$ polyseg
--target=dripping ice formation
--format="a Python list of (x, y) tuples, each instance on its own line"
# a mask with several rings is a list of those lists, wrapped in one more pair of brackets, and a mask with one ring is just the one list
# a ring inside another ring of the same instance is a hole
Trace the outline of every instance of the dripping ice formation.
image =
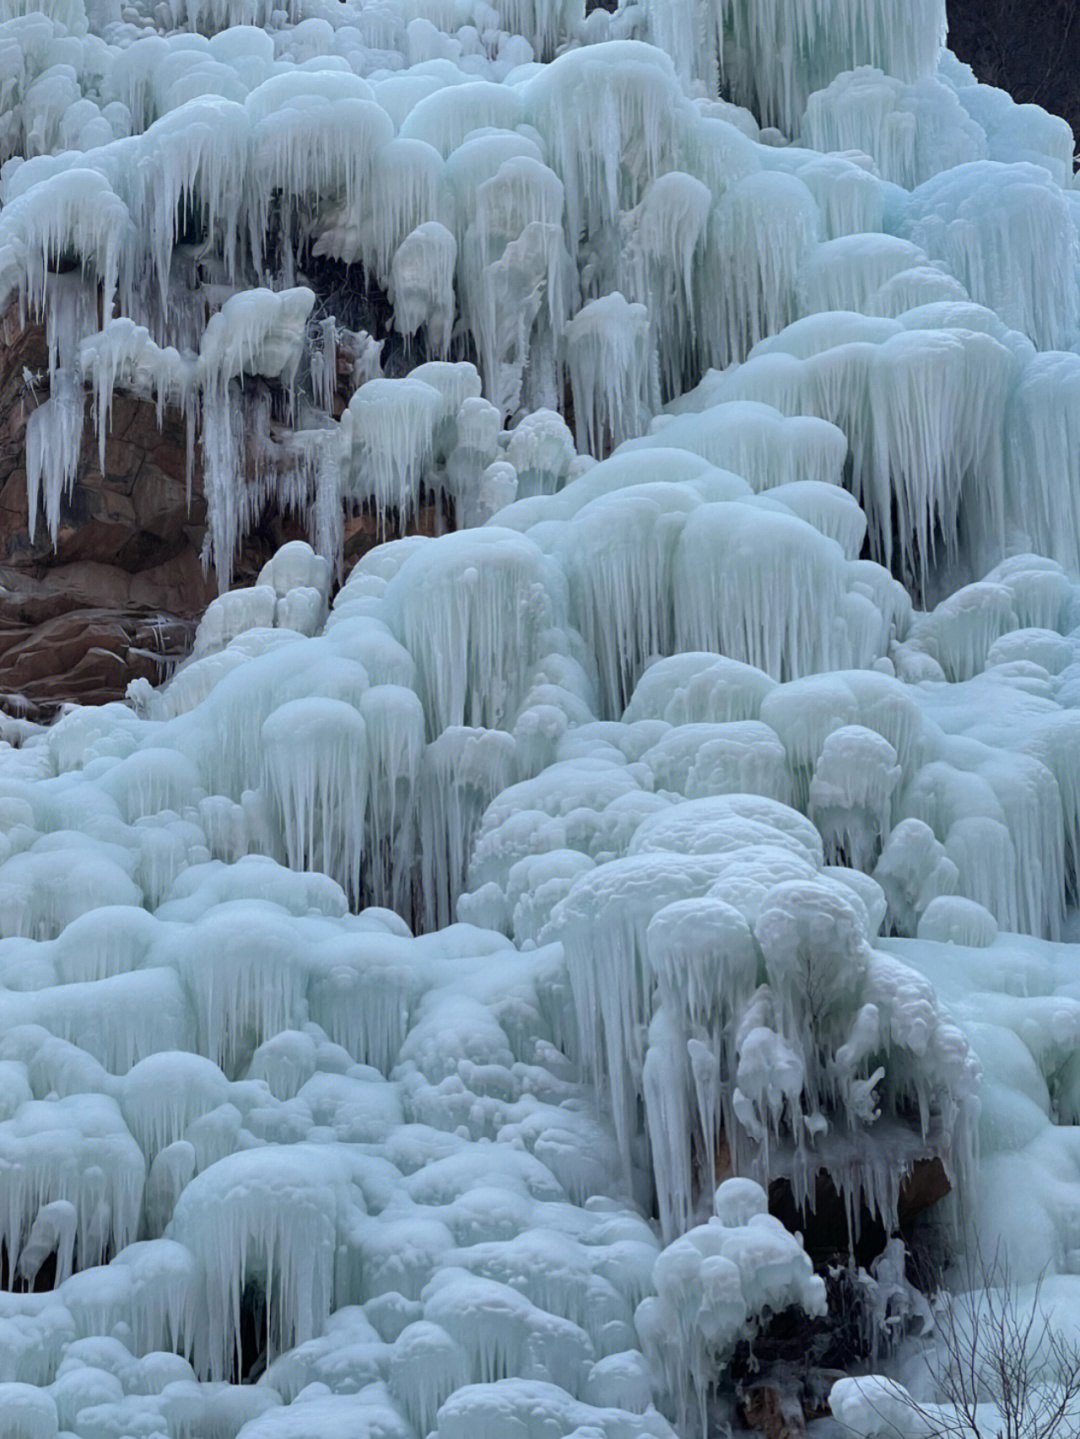
[[(11, 0), (0, 7), (0, 299), (48, 333), (50, 373), (25, 435), (30, 512), (55, 535), (88, 423), (103, 449), (117, 392), (183, 413), (209, 502), (207, 555), (220, 583), (187, 663), (159, 690), (137, 681), (126, 704), (72, 709), (46, 730), (0, 716), (0, 1421), (10, 1439), (639, 1439), (697, 1439), (730, 1417), (732, 1355), (788, 1306), (820, 1319), (825, 1299), (802, 1243), (763, 1210), (771, 1180), (809, 1201), (824, 1170), (849, 1211), (895, 1226), (904, 1178), (918, 1161), (938, 1163), (952, 1188), (943, 1219), (953, 1246), (1005, 1247), (1021, 1280), (1049, 1270), (1057, 1323), (1080, 1326), (1080, 426), (1080, 223), (1068, 126), (977, 82), (946, 50), (942, 0), (644, 0), (586, 14), (583, 0), (293, 0), (282, 9), (249, 0)], [(270, 500), (307, 523), (247, 588), (229, 588), (234, 550)], [(376, 335), (333, 299), (340, 274), (358, 275), (389, 317)], [(343, 575), (343, 508), (373, 513), (382, 542)], [(849, 1386), (836, 1394), (837, 1417), (869, 1437), (881, 1408)], [(450, 533), (405, 534), (432, 495)]]

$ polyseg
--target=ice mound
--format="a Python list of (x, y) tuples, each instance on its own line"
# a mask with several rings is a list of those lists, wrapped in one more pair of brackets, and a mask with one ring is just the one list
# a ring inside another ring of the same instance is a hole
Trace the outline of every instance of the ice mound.
[[(941, 0), (652, 0), (586, 13), (581, 0), (183, 1), (170, 5), (18, 1), (0, 14), (0, 300), (47, 335), (48, 371), (27, 379), (26, 478), (31, 521), (57, 538), (88, 426), (104, 454), (118, 393), (183, 416), (209, 504), (205, 559), (220, 581), (189, 658), (166, 685), (40, 728), (4, 719), (0, 737), (0, 1427), (16, 1436), (266, 1439), (686, 1439), (731, 1416), (727, 1364), (787, 1307), (821, 1318), (824, 1290), (801, 1243), (765, 1211), (771, 1181), (809, 1202), (824, 1170), (850, 1212), (896, 1225), (904, 1180), (921, 1160), (941, 1165), (956, 1242), (1006, 1248), (1021, 1279), (1049, 1269), (1065, 1312), (1079, 1271), (1080, 992), (1074, 976), (1080, 882), (1077, 220), (1068, 127), (977, 82), (945, 51)], [(242, 588), (229, 587), (236, 545), (272, 503), (306, 529)], [(867, 1437), (909, 1412), (889, 1380), (838, 1383), (833, 1412)], [(344, 573), (345, 511), (367, 513), (381, 541)]]
[(749, 1180), (729, 1179), (716, 1191), (715, 1216), (668, 1245), (656, 1260), (653, 1275), (657, 1293), (640, 1304), (635, 1319), (646, 1352), (664, 1388), (675, 1400), (682, 1432), (707, 1433), (709, 1391), (719, 1387), (722, 1371), (738, 1340), (751, 1337), (764, 1318), (794, 1306), (811, 1318), (825, 1314), (825, 1290), (800, 1242), (767, 1212), (766, 1192)]

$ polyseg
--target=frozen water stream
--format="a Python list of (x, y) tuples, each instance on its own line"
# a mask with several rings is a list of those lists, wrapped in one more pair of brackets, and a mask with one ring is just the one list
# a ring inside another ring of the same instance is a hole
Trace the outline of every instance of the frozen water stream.
[[(209, 561), (220, 582), (189, 659), (161, 689), (137, 681), (126, 703), (70, 710), (49, 729), (0, 722), (0, 1435), (18, 1439), (695, 1439), (722, 1425), (735, 1350), (780, 1309), (823, 1314), (825, 1292), (801, 1243), (766, 1213), (762, 1187), (780, 1175), (806, 1200), (825, 1169), (848, 1209), (896, 1226), (902, 1179), (919, 1158), (944, 1168), (954, 1245), (1004, 1246), (1021, 1282), (1048, 1270), (1056, 1325), (1080, 1332), (1080, 222), (1068, 127), (977, 82), (945, 49), (941, 0), (643, 0), (585, 14), (583, 0), (185, 0), (2, 0), (0, 26), (0, 300), (47, 327), (50, 384), (26, 425), (30, 508), (55, 536), (89, 413), (103, 449), (117, 392), (182, 411), (206, 480)], [(386, 301), (411, 372), (382, 375), (378, 342), (327, 311), (319, 263), (354, 266)], [(365, 506), (392, 535), (434, 494), (455, 532), (388, 540), (342, 575), (342, 505)], [(248, 588), (229, 590), (233, 552), (270, 497), (308, 524)], [(846, 1422), (870, 1439), (881, 1408), (850, 1389), (837, 1398)]]

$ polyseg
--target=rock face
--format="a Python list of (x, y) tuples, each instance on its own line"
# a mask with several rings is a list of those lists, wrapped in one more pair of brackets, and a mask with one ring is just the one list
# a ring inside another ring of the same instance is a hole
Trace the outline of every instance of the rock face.
[(62, 701), (97, 703), (122, 696), (129, 680), (140, 674), (155, 679), (188, 649), (196, 617), (214, 593), (213, 579), (204, 575), (199, 557), (205, 514), (200, 475), (195, 471), (189, 506), (185, 479), (186, 439), (182, 422), (167, 413), (159, 430), (153, 405), (117, 396), (103, 469), (88, 418), (77, 477), (53, 546), (41, 514), (32, 533), (26, 495), (25, 432), (28, 415), (48, 394), (47, 349), (40, 325), (19, 326), (17, 314), (9, 313), (0, 326), (0, 707), (46, 718)]
[[(49, 394), (47, 345), (41, 325), (21, 323), (13, 310), (0, 319), (0, 712), (48, 720), (64, 702), (102, 703), (123, 697), (129, 680), (143, 676), (156, 683), (189, 651), (199, 616), (217, 592), (215, 577), (204, 572), (201, 557), (207, 517), (198, 450), (195, 446), (189, 497), (187, 481), (187, 436), (183, 417), (166, 409), (160, 427), (153, 403), (116, 394), (102, 467), (88, 403), (78, 474), (63, 510), (54, 545), (41, 512), (31, 527), (27, 501), (25, 439), (27, 417)], [(268, 511), (246, 540), (233, 568), (233, 585), (251, 584), (264, 562), (287, 540), (307, 537), (299, 517)], [(359, 514), (345, 517), (344, 569), (381, 539), (373, 515)], [(453, 521), (430, 503), (411, 518), (409, 532), (437, 533)]]
[[(143, 675), (155, 683), (189, 649), (195, 623), (179, 616), (150, 614), (137, 608), (82, 607), (70, 593), (63, 594), (40, 584), (34, 592), (0, 592), (0, 708), (32, 718), (50, 714), (65, 702), (100, 703), (122, 697), (130, 679)], [(36, 617), (66, 605), (71, 606), (42, 620)]]
[(767, 1382), (749, 1390), (743, 1401), (743, 1413), (746, 1424), (753, 1431), (761, 1432), (768, 1439), (801, 1439), (806, 1433), (806, 1426), (801, 1404), (797, 1396), (793, 1394), (787, 1394)]

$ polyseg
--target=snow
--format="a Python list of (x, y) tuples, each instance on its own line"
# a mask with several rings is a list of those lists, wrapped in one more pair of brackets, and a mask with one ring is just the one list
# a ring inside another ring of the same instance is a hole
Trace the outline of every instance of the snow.
[[(19, 3), (0, 18), (0, 291), (14, 318), (44, 325), (48, 368), (24, 375), (28, 512), (38, 544), (61, 538), (90, 415), (103, 468), (117, 394), (181, 415), (201, 468), (217, 585), (188, 659), (166, 685), (38, 727), (4, 717), (0, 738), (0, 1426), (14, 1435), (322, 1439), (687, 1439), (731, 1419), (731, 1356), (785, 1307), (822, 1317), (824, 1290), (800, 1241), (766, 1211), (774, 1180), (808, 1202), (825, 1170), (849, 1211), (895, 1225), (905, 1173), (938, 1159), (953, 1189), (934, 1217), (954, 1250), (1003, 1247), (1022, 1285), (1045, 1271), (1060, 1315), (1076, 1312), (1080, 1007), (1075, 952), (1080, 885), (1077, 218), (1068, 127), (977, 82), (944, 50), (941, 0), (651, 0), (585, 15), (579, 0), (420, 1), (49, 5)], [(894, 1381), (873, 1375), (833, 1386), (833, 1414), (867, 1439), (911, 1415)], [(236, 549), (269, 503), (306, 525), (245, 587), (230, 584)], [(345, 513), (367, 513), (380, 541), (345, 572)], [(344, 309), (327, 275), (367, 297), (369, 333)], [(904, 1287), (888, 1250), (872, 1293)]]

